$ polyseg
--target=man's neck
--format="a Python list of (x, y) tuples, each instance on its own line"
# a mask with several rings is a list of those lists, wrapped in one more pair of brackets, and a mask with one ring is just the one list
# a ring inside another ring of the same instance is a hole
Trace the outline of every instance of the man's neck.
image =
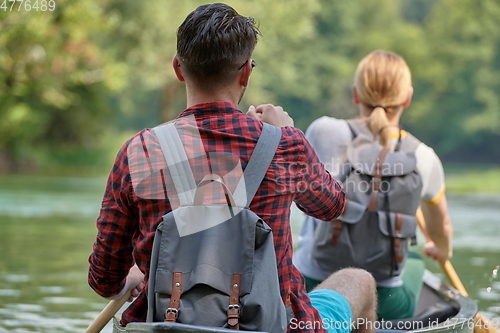
[(233, 90), (229, 89), (225, 90), (221, 90), (216, 92), (207, 93), (207, 92), (198, 91), (187, 89), (187, 106), (188, 108), (194, 105), (211, 102), (226, 102), (231, 103), (238, 106), (239, 102), (241, 93), (237, 93)]

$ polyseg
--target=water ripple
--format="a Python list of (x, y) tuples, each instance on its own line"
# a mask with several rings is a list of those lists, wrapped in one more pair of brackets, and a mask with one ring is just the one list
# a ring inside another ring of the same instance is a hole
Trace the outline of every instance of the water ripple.
[(85, 216), (96, 216), (100, 207), (100, 198), (95, 195), (90, 195), (86, 193), (54, 193), (40, 192), (25, 190), (0, 190), (0, 215), (19, 217), (47, 217), (55, 215), (70, 216), (78, 215)]
[(449, 195), (449, 207), (450, 215), (454, 231), (453, 244), (454, 248), (467, 248), (477, 250), (500, 251), (500, 247), (498, 226), (500, 225), (500, 196), (494, 194), (490, 195), (484, 194), (476, 194), (472, 195)]
[(18, 290), (10, 289), (0, 289), (0, 296), (9, 296), (16, 297), (20, 295), (22, 293)]
[(82, 298), (68, 297), (45, 297), (41, 300), (46, 303), (59, 304), (79, 304), (84, 303), (84, 300)]

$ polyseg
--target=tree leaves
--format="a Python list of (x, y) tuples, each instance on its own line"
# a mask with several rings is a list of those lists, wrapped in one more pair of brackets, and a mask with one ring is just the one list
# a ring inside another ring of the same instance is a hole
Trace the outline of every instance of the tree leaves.
[[(415, 91), (412, 105), (403, 115), (402, 124), (447, 159), (462, 160), (480, 152), (482, 160), (499, 161), (498, 152), (486, 147), (493, 140), (500, 140), (500, 20), (500, 4), (493, 0), (382, 0), (378, 1), (282, 0), (228, 0), (229, 4), (243, 15), (255, 17), (262, 33), (253, 57), (258, 64), (240, 108), (244, 110), (251, 104), (280, 103), (295, 119), (296, 125), (303, 130), (318, 116), (353, 117), (358, 109), (351, 103), (350, 92), (355, 68), (363, 56), (376, 49), (395, 51), (406, 59), (412, 71)], [(100, 1), (58, 0), (55, 12), (0, 12), (0, 152), (20, 161), (39, 147), (54, 149), (61, 147), (90, 147), (100, 145), (103, 131), (156, 126), (159, 121), (171, 119), (184, 108), (184, 87), (177, 80), (171, 68), (171, 60), (176, 51), (176, 30), (188, 13), (205, 2), (200, 0)], [(114, 121), (109, 125), (105, 122), (111, 115)]]

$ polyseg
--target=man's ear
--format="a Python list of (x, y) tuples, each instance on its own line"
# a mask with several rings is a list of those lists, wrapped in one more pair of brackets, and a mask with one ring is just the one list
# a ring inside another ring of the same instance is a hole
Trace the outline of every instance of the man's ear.
[(176, 54), (173, 58), (172, 63), (173, 68), (176, 75), (179, 81), (184, 82), (185, 80), (185, 79), (182, 73), (181, 66), (180, 62), (177, 55)]
[(408, 94), (407, 98), (403, 104), (402, 103), (403, 108), (408, 108), (410, 106), (414, 90), (412, 86), (410, 86), (408, 90)]
[(249, 83), (249, 79), (252, 72), (252, 61), (250, 58), (245, 64), (239, 71), (241, 72), (239, 76), (239, 84), (243, 87), (247, 87)]
[(353, 86), (351, 89), (351, 96), (353, 104), (357, 105), (360, 104), (360, 103), (356, 88)]

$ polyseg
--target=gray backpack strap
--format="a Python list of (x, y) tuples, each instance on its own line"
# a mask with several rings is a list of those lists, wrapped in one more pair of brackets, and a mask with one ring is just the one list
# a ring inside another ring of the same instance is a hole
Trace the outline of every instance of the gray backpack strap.
[[(361, 119), (356, 118), (354, 119), (347, 119), (345, 120), (351, 132), (352, 136), (351, 142), (360, 134), (366, 134), (369, 138), (373, 138), (372, 134), (363, 123)], [(346, 160), (342, 165), (342, 167), (339, 173), (335, 178), (337, 181), (344, 182), (351, 172), (352, 168), (351, 164)]]
[(265, 123), (263, 125), (262, 132), (250, 159), (244, 171), (244, 175), (247, 198), (247, 202), (246, 207), (248, 208), (260, 185), (271, 163), (282, 136), (281, 128), (276, 127)]
[(158, 264), (158, 259), (161, 240), (161, 234), (158, 230), (162, 228), (162, 223), (160, 223), (155, 233), (151, 255), (149, 272), (150, 272), (148, 280), (148, 309), (147, 313), (146, 322), (153, 322), (154, 312), (150, 310), (156, 308), (154, 303), (155, 299), (156, 272)]
[(194, 196), (196, 189), (196, 182), (193, 175), (184, 146), (176, 129), (174, 123), (169, 123), (169, 124), (156, 127), (153, 130), (158, 139), (172, 178), (173, 184), (179, 198), (179, 202), (181, 206), (184, 206), (193, 204)]
[(364, 134), (373, 139), (373, 135), (366, 125), (366, 123), (362, 120), (358, 118), (353, 118), (355, 119), (347, 119), (346, 121), (353, 135), (353, 139), (360, 134)]
[[(353, 139), (357, 137), (360, 134), (365, 134), (370, 138), (374, 138), (371, 132), (364, 122), (364, 121), (358, 118), (353, 119), (347, 119), (346, 121), (353, 135)], [(419, 140), (408, 132), (402, 141), (400, 147), (395, 149), (399, 151), (412, 152), (414, 153), (421, 141)]]
[(403, 139), (401, 144), (400, 151), (409, 152), (415, 153), (415, 152), (421, 141), (411, 134), (407, 132), (407, 134)]

